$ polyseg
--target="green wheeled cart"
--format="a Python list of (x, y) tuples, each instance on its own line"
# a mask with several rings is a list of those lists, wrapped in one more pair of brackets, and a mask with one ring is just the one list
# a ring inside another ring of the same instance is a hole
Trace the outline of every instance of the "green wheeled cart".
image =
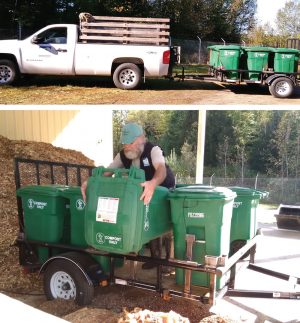
[[(171, 224), (170, 205), (168, 198), (169, 190), (164, 187), (158, 186), (155, 190), (154, 194), (149, 205), (145, 205), (140, 199), (142, 192), (142, 188), (141, 183), (145, 181), (145, 175), (143, 170), (133, 167), (129, 169), (106, 169), (101, 167), (93, 170), (93, 175), (89, 178), (87, 188), (87, 204), (85, 216), (85, 238), (89, 245), (93, 247), (104, 251), (122, 254), (137, 253), (142, 249), (143, 245), (154, 239), (159, 237), (172, 230)], [(105, 176), (105, 172), (111, 172), (115, 175), (112, 177)]]
[(249, 188), (243, 187), (228, 187), (237, 194), (234, 201), (230, 235), (230, 253), (233, 254), (243, 246), (247, 243), (247, 240), (254, 238), (257, 232), (257, 208), (261, 199), (267, 197), (268, 193)]
[[(170, 194), (174, 239), (174, 248), (175, 258), (185, 260), (187, 256), (186, 253), (189, 248), (188, 241), (186, 243), (186, 236), (194, 236), (194, 240), (192, 244), (192, 260), (204, 264), (206, 256), (212, 256), (216, 257), (229, 255), (230, 228), (231, 222), (233, 203), (236, 194), (227, 188), (192, 186), (178, 187)], [(209, 287), (209, 278), (207, 273), (193, 272), (191, 278), (192, 285)], [(180, 285), (184, 283), (184, 269), (176, 269), (176, 283)], [(217, 288), (221, 288), (225, 283), (224, 277), (217, 280)]]
[(266, 71), (271, 68), (273, 68), (273, 48), (267, 47), (244, 47), (243, 49), (246, 55), (246, 60), (247, 64), (246, 66), (249, 71), (248, 74), (248, 79), (251, 81), (260, 81), (261, 76), (261, 72)]
[[(27, 240), (37, 240), (52, 243), (69, 243), (70, 215), (68, 200), (61, 195), (64, 191), (68, 190), (68, 186), (60, 185), (31, 185), (17, 189), (17, 196), (21, 197), (24, 216), (24, 225)], [(39, 262), (42, 263), (49, 258), (48, 249), (43, 247), (38, 247), (38, 254)]]

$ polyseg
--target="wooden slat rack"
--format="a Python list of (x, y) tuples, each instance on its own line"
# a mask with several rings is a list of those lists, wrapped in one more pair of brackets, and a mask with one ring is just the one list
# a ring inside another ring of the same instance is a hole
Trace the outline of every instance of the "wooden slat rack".
[(82, 13), (79, 15), (80, 23), (80, 40), (84, 42), (96, 42), (118, 44), (154, 45), (169, 45), (170, 25), (170, 19), (166, 18), (147, 18), (125, 17), (95, 16), (87, 13)]

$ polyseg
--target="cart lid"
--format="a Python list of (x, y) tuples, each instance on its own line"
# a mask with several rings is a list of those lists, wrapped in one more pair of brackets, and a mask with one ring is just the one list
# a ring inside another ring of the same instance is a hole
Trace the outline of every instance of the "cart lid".
[(300, 51), (298, 49), (288, 48), (274, 48), (274, 52), (277, 53), (295, 54), (296, 54), (300, 55)]
[(244, 47), (242, 48), (246, 51), (255, 52), (274, 52), (274, 48), (270, 47), (258, 46), (250, 46), (248, 47)]
[(54, 185), (30, 185), (22, 187), (17, 190), (17, 196), (21, 196), (30, 194), (31, 195), (35, 195), (35, 194), (39, 195), (56, 197), (61, 195), (62, 192), (69, 189), (69, 186), (56, 184), (52, 184)]
[(265, 191), (261, 191), (254, 189), (245, 187), (234, 186), (228, 188), (233, 191), (237, 194), (237, 196), (246, 196), (254, 198), (263, 198), (267, 197), (269, 193)]
[(170, 197), (173, 198), (180, 198), (203, 199), (207, 199), (211, 200), (220, 199), (233, 199), (236, 197), (236, 193), (229, 189), (224, 187), (203, 186), (191, 185), (192, 186), (181, 187), (177, 188), (170, 192)]

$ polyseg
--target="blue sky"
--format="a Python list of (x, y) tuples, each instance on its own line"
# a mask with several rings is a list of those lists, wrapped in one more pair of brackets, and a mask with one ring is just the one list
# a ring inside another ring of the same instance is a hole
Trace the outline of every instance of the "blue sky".
[(268, 22), (274, 27), (274, 21), (275, 21), (278, 10), (283, 8), (287, 0), (257, 0), (257, 6), (258, 4), (257, 11), (257, 17), (260, 24), (264, 24)]

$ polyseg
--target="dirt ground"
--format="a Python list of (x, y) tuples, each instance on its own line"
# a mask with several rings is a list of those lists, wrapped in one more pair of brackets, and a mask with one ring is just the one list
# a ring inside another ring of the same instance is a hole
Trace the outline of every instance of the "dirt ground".
[(300, 93), (300, 87), (296, 88), (292, 97), (287, 99), (279, 99), (271, 96), (267, 87), (254, 86), (249, 86), (245, 84), (237, 85), (213, 82), (208, 82), (200, 80), (186, 80), (183, 82), (177, 80), (171, 81), (163, 79), (148, 80), (142, 85), (141, 89), (130, 91), (116, 89), (109, 79), (89, 78), (90, 79), (79, 78), (60, 78), (38, 77), (30, 80), (25, 80), (17, 87), (6, 86), (0, 88), (1, 104), (11, 105), (20, 104), (33, 104), (37, 105), (42, 104), (90, 104), (97, 105), (101, 104), (118, 105), (228, 105), (274, 105), (278, 106), (295, 105), (299, 105)]
[[(35, 291), (29, 288), (27, 292), (23, 289), (22, 293), (12, 293), (6, 292), (5, 294), (26, 304), (50, 314), (64, 319), (73, 323), (91, 323), (144, 322), (164, 322), (162, 321), (129, 321), (126, 312), (149, 311), (153, 313), (169, 313), (173, 312), (181, 318), (185, 318), (190, 321), (177, 320), (167, 322), (175, 323), (197, 323), (201, 322), (224, 323), (235, 322), (226, 316), (220, 316), (212, 315), (209, 310), (210, 306), (197, 301), (178, 297), (172, 297), (168, 300), (163, 300), (159, 293), (128, 286), (114, 285), (96, 288), (94, 297), (92, 303), (88, 306), (78, 306), (73, 301), (53, 300), (48, 302), (43, 294), (42, 283), (42, 277), (38, 277), (36, 273), (37, 284)], [(156, 269), (144, 271), (144, 275), (153, 275)], [(174, 277), (169, 278), (174, 280)]]

